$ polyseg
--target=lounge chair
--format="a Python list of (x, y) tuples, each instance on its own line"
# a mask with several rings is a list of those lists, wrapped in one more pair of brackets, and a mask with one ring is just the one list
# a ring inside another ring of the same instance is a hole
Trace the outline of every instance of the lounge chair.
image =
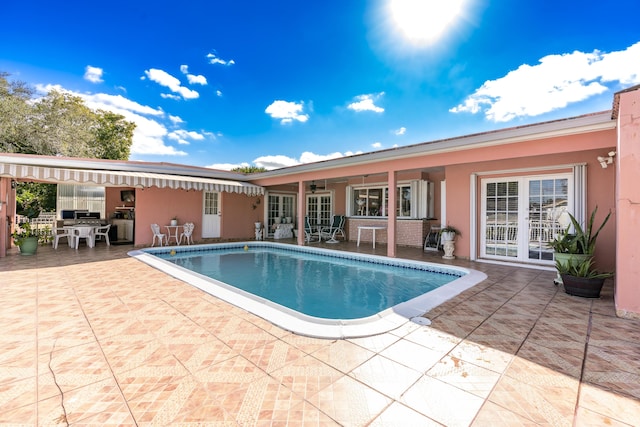
[(341, 234), (344, 239), (346, 239), (346, 236), (344, 232), (344, 226), (346, 217), (342, 215), (333, 215), (331, 226), (320, 228), (319, 233), (319, 239), (325, 238), (327, 243), (338, 243), (339, 241), (335, 238), (338, 233)]

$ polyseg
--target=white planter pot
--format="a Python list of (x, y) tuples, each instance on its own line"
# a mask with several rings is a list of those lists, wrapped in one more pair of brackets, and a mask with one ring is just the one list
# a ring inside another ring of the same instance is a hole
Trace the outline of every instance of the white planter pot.
[(170, 222), (171, 227), (172, 226), (176, 226), (178, 225), (178, 221), (176, 219), (172, 219)]
[(443, 243), (447, 241), (451, 241), (455, 240), (455, 232), (442, 232), (441, 235), (441, 240)]

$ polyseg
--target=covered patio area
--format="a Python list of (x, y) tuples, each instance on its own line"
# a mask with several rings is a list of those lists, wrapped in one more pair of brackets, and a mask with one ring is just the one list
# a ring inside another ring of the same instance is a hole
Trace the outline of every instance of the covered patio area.
[[(552, 284), (554, 272), (457, 260), (447, 262), (480, 270), (489, 276), (485, 281), (424, 315), (432, 320), (431, 326), (410, 325), (382, 335), (348, 340), (321, 340), (295, 335), (126, 256), (131, 247), (98, 245), (78, 252), (63, 245), (56, 252), (49, 246), (39, 248), (36, 256), (21, 256), (12, 249), (0, 264), (1, 341), (0, 368), (0, 423), (28, 425), (319, 425), (380, 426), (403, 425), (489, 426), (546, 425), (635, 425), (640, 417), (639, 322), (615, 317), (611, 283), (607, 284), (600, 300), (573, 298)], [(398, 247), (398, 257), (441, 262), (439, 254)], [(373, 254), (372, 246), (345, 242), (327, 247)], [(385, 255), (386, 245), (378, 245), (374, 252)]]

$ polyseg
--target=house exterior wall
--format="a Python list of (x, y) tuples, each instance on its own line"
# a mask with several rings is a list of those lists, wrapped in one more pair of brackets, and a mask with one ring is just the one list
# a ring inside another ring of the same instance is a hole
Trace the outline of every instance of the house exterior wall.
[[(480, 219), (481, 191), (480, 178), (488, 176), (499, 177), (537, 175), (562, 172), (570, 172), (571, 168), (561, 169), (552, 169), (557, 165), (567, 165), (577, 163), (587, 163), (587, 215), (598, 205), (597, 225), (611, 210), (612, 216), (600, 235), (595, 256), (601, 270), (612, 270), (615, 264), (615, 230), (616, 218), (614, 200), (615, 177), (611, 168), (602, 169), (596, 158), (606, 152), (609, 148), (595, 150), (579, 151), (571, 153), (559, 153), (552, 156), (539, 156), (515, 158), (507, 160), (489, 161), (447, 166), (445, 171), (447, 194), (447, 223), (459, 229), (463, 235), (457, 237), (455, 255), (463, 257), (470, 257), (470, 225), (471, 221), (470, 204), (471, 193), (470, 178), (472, 173), (485, 174), (478, 178), (477, 196), (478, 204), (476, 214)], [(525, 172), (503, 172), (508, 170), (528, 170)]]
[(175, 190), (168, 188), (149, 187), (142, 190), (138, 189), (136, 193), (135, 226), (135, 246), (150, 246), (154, 237), (149, 224), (156, 223), (165, 231), (164, 226), (169, 224), (172, 217), (177, 216), (179, 224), (192, 221), (195, 225), (193, 236), (194, 241), (201, 240), (202, 224), (202, 191), (195, 191)]
[(624, 92), (620, 94), (618, 125), (619, 136), (618, 140), (617, 153), (614, 163), (617, 176), (616, 210), (617, 214), (617, 238), (615, 250), (618, 254), (615, 272), (615, 295), (616, 311), (619, 316), (640, 318), (640, 157), (640, 89), (629, 92)]

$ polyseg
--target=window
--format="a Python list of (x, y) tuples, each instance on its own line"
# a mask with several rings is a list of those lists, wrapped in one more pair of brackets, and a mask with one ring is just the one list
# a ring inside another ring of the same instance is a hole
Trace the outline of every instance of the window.
[[(387, 217), (389, 208), (388, 201), (388, 187), (384, 186), (371, 186), (367, 187), (348, 188), (347, 194), (350, 200), (350, 216), (376, 217)], [(429, 183), (425, 181), (413, 181), (415, 182), (399, 184), (396, 188), (396, 216), (399, 218), (415, 218), (428, 216), (427, 208), (428, 190)], [(424, 204), (423, 209), (419, 209), (420, 203)], [(424, 192), (419, 190), (424, 188)]]
[(90, 212), (100, 212), (102, 218), (105, 218), (105, 187), (99, 186), (76, 185), (62, 184), (57, 184), (57, 207), (58, 212), (65, 210), (86, 210)]

